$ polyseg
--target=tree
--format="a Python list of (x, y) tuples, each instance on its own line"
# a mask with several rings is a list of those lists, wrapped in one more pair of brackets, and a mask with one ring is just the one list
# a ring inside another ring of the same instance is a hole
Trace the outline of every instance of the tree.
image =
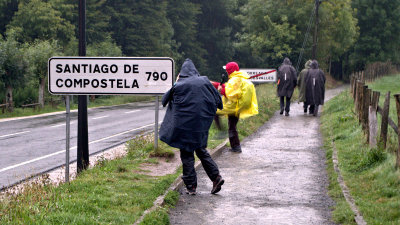
[(295, 57), (292, 54), (296, 46), (296, 37), (300, 36), (296, 28), (296, 24), (290, 23), (289, 18), (294, 19), (288, 15), (288, 7), (287, 3), (281, 2), (258, 0), (254, 0), (248, 2), (242, 9), (242, 13), (238, 18), (243, 24), (243, 31), (237, 34), (238, 38), (238, 42), (235, 46), (242, 52), (247, 52), (246, 56), (251, 56), (248, 60), (244, 59), (245, 64), (251, 64), (251, 66), (277, 67), (282, 61), (285, 56), (293, 59)]
[(11, 22), (8, 26), (8, 29), (13, 28), (16, 32), (16, 39), (22, 43), (26, 42), (31, 43), (37, 39), (44, 40), (57, 40), (65, 46), (71, 40), (74, 35), (74, 26), (65, 19), (61, 17), (63, 14), (54, 8), (51, 3), (38, 0), (30, 0), (26, 2), (20, 2), (18, 12), (16, 12)]
[(109, 37), (104, 41), (99, 43), (95, 43), (88, 45), (87, 50), (87, 56), (105, 56), (112, 57), (123, 56), (121, 48), (118, 46), (116, 44), (111, 37)]
[(49, 41), (47, 40), (43, 41), (37, 40), (31, 45), (26, 48), (25, 54), (25, 58), (29, 64), (28, 71), (29, 75), (35, 80), (36, 80), (39, 87), (38, 99), (38, 103), (44, 108), (44, 97), (45, 83), (47, 75), (48, 69), (48, 59), (52, 57), (60, 54), (60, 48), (56, 41)]
[(350, 56), (352, 63), (356, 69), (363, 69), (367, 63), (379, 61), (391, 61), (396, 63), (400, 63), (400, 53), (399, 49), (400, 37), (400, 24), (398, 21), (400, 17), (400, 0), (382, 0), (378, 1), (372, 0), (353, 0), (352, 3), (356, 11), (356, 16), (358, 20), (358, 25), (360, 28), (360, 36), (354, 47), (354, 53)]
[(200, 44), (199, 47), (204, 49), (207, 54), (205, 55), (206, 65), (199, 65), (199, 72), (204, 75), (206, 75), (213, 79), (219, 79), (222, 66), (233, 59), (235, 51), (233, 44), (233, 40), (237, 27), (235, 26), (234, 13), (237, 8), (237, 0), (194, 0), (193, 2), (201, 5), (201, 13), (197, 19), (197, 29), (198, 33), (197, 40)]
[(180, 69), (183, 62), (186, 58), (191, 58), (197, 67), (201, 67), (206, 65), (206, 55), (207, 53), (205, 49), (201, 48), (201, 45), (197, 39), (198, 33), (197, 27), (198, 23), (196, 21), (201, 12), (200, 9), (200, 5), (194, 3), (189, 0), (176, 0), (176, 1), (168, 3), (167, 14), (168, 18), (172, 25), (174, 32), (173, 38), (176, 42), (178, 47), (177, 51), (181, 54), (181, 57), (174, 59), (176, 63), (176, 68)]
[(168, 20), (166, 11), (167, 7), (167, 1), (151, 0), (134, 0), (129, 2), (120, 0), (108, 0), (107, 3), (108, 9), (107, 14), (111, 16), (110, 24), (113, 24), (108, 28), (111, 30), (113, 38), (122, 49), (124, 54), (130, 56), (173, 56), (177, 53), (176, 48), (176, 42), (172, 39), (173, 33), (173, 28)]
[(6, 26), (11, 20), (14, 14), (18, 9), (18, 0), (0, 0), (0, 34), (4, 35), (6, 30)]
[(20, 86), (22, 83), (27, 66), (26, 66), (20, 44), (15, 40), (15, 34), (13, 30), (8, 31), (7, 40), (0, 40), (0, 79), (6, 88), (6, 102), (8, 106), (8, 110), (12, 112), (14, 107), (13, 98), (13, 88)]
[[(310, 18), (315, 21), (314, 10), (314, 0), (285, 1), (259, 0), (252, 0), (247, 2), (241, 9), (241, 13), (237, 18), (244, 23), (242, 32), (238, 33), (238, 41), (235, 45), (239, 52), (238, 57), (248, 65), (252, 67), (260, 66), (277, 67), (282, 61), (284, 57), (288, 57), (292, 60), (293, 64), (297, 64), (307, 32), (308, 28), (313, 28), (313, 23), (309, 23)], [(320, 6), (319, 15), (320, 20), (319, 25), (317, 56), (317, 60), (320, 61), (321, 66), (326, 68), (326, 65), (333, 60), (341, 60), (344, 54), (351, 48), (357, 37), (357, 33), (356, 20), (353, 16), (353, 12), (350, 4), (350, 0), (334, 0), (326, 1), (324, 0)], [(313, 29), (310, 29), (308, 35), (308, 41), (304, 42), (304, 53), (299, 66), (302, 66), (311, 56)]]

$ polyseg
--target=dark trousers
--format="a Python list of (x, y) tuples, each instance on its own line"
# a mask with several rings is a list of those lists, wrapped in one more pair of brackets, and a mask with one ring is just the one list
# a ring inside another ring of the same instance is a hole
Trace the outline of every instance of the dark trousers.
[(304, 112), (307, 112), (308, 106), (310, 106), (306, 103), (308, 102), (304, 102), (303, 104)]
[[(183, 166), (183, 174), (182, 178), (186, 186), (192, 185), (196, 187), (197, 187), (197, 177), (196, 172), (194, 167), (195, 161), (194, 152), (190, 152), (185, 150), (180, 149), (180, 155)], [(197, 156), (200, 160), (204, 169), (206, 172), (211, 181), (214, 181), (217, 177), (219, 175), (219, 171), (218, 167), (214, 161), (211, 157), (207, 150), (203, 148), (200, 148), (195, 150)]]
[(310, 114), (314, 114), (315, 116), (319, 113), (318, 112), (319, 105), (310, 105), (310, 111), (309, 109)]
[[(287, 112), (291, 111), (290, 110), (290, 102), (291, 98), (283, 96), (281, 96), (280, 99), (280, 108), (282, 112), (283, 110), (283, 109)], [(286, 105), (285, 107), (285, 103), (284, 101), (286, 97)]]
[(237, 124), (239, 120), (239, 118), (235, 116), (228, 116), (228, 126), (229, 138), (230, 144), (232, 148), (239, 146), (240, 146), (240, 142), (237, 130)]
[(216, 126), (218, 130), (222, 130), (222, 126), (220, 121), (220, 117), (217, 115), (214, 116), (214, 121)]

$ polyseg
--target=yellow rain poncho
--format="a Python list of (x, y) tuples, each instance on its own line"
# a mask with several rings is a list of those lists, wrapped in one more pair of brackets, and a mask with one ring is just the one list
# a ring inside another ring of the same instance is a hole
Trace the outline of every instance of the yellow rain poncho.
[(234, 115), (237, 117), (244, 118), (252, 116), (258, 114), (258, 106), (255, 88), (252, 82), (248, 80), (250, 77), (246, 72), (240, 71), (235, 71), (229, 75), (229, 79), (225, 87), (225, 96), (222, 97), (223, 103), (223, 109), (217, 111), (217, 115)]

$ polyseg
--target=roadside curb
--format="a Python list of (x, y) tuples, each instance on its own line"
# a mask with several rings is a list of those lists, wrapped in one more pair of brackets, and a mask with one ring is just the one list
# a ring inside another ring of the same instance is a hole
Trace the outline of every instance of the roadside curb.
[[(141, 223), (146, 215), (154, 211), (165, 203), (165, 198), (169, 191), (178, 191), (184, 184), (182, 178), (182, 174), (180, 174), (171, 185), (164, 193), (164, 194), (158, 197), (154, 202), (152, 207), (145, 211), (144, 212), (142, 216), (133, 224), (137, 225)], [(222, 152), (222, 151), (227, 143), (228, 143), (229, 139), (227, 138), (219, 145), (213, 149), (209, 150), (211, 157), (218, 157)], [(201, 161), (198, 160), (195, 164), (195, 170), (199, 169), (201, 165)]]
[(362, 215), (356, 206), (354, 198), (352, 197), (348, 188), (345, 183), (340, 171), (340, 169), (338, 165), (338, 159), (336, 146), (334, 141), (332, 141), (332, 145), (333, 149), (332, 159), (334, 167), (334, 169), (337, 175), (337, 180), (341, 188), (341, 189), (346, 201), (355, 215), (355, 222), (359, 225), (367, 225), (367, 224)]

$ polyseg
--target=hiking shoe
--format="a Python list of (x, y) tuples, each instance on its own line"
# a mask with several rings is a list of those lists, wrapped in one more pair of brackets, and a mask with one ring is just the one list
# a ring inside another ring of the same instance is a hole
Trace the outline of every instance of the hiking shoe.
[(240, 145), (233, 147), (229, 150), (232, 152), (241, 153), (242, 152), (241, 147)]
[(196, 195), (196, 186), (192, 185), (188, 185), (187, 187), (186, 185), (186, 194), (192, 195)]
[(289, 116), (289, 112), (285, 112), (285, 116)]
[(220, 175), (219, 174), (215, 180), (214, 182), (213, 180), (213, 187), (211, 191), (211, 194), (215, 194), (219, 192), (221, 189), (221, 187), (224, 183), (224, 181)]
[(282, 110), (281, 108), (280, 115), (282, 115), (284, 111), (283, 108)]

